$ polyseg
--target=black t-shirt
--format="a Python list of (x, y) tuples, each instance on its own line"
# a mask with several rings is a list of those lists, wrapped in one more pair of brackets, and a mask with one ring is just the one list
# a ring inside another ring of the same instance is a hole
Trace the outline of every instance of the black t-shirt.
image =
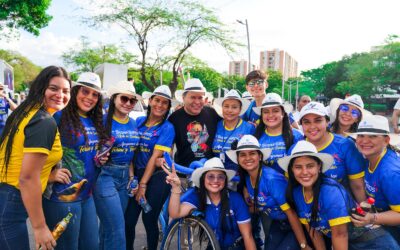
[(177, 150), (174, 160), (177, 163), (184, 166), (188, 166), (191, 162), (205, 157), (211, 159), (213, 155), (212, 150), (212, 146), (215, 135), (218, 122), (221, 119), (213, 108), (205, 106), (199, 114), (194, 116), (187, 114), (183, 108), (176, 111), (167, 119), (174, 125), (175, 133), (175, 142)]

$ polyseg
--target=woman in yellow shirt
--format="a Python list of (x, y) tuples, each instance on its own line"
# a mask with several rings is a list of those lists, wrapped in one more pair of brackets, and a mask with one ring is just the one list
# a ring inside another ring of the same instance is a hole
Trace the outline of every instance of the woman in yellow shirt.
[(42, 70), (32, 83), (26, 100), (17, 107), (9, 117), (0, 138), (0, 245), (2, 249), (29, 249), (29, 241), (26, 220), (29, 215), (32, 226), (36, 244), (35, 249), (40, 247), (44, 250), (52, 249), (56, 244), (45, 222), (42, 206), (42, 194), (45, 189), (51, 169), (62, 158), (62, 149), (56, 123), (52, 116), (53, 113), (64, 108), (70, 99), (70, 93), (71, 81), (67, 72), (62, 67), (50, 66)]

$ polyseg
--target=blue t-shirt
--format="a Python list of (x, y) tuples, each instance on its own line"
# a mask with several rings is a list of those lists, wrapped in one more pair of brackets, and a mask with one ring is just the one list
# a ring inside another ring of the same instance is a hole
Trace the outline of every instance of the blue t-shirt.
[(325, 175), (345, 185), (347, 179), (356, 179), (360, 178), (364, 176), (364, 172), (365, 162), (363, 157), (357, 149), (353, 141), (340, 135), (330, 133), (331, 138), (328, 143), (324, 146), (318, 149), (318, 152), (323, 153), (327, 153), (332, 155), (334, 159), (334, 164), (329, 170), (325, 172)]
[(247, 122), (240, 119), (235, 129), (227, 129), (224, 125), (223, 121), (218, 122), (216, 134), (214, 140), (212, 147), (213, 152), (215, 156), (220, 158), (224, 164), (225, 168), (230, 169), (237, 171), (238, 165), (231, 161), (231, 160), (225, 153), (221, 153), (231, 149), (231, 145), (235, 140), (239, 140), (245, 135), (249, 134), (253, 134), (255, 130), (255, 126), (252, 124)]
[(374, 171), (367, 170), (365, 174), (365, 181), (367, 196), (375, 198), (375, 207), (380, 211), (394, 210), (392, 211), (400, 212), (400, 155), (392, 150), (385, 149), (382, 153), (378, 161), (377, 166)]
[(112, 135), (115, 139), (111, 152), (109, 157), (112, 164), (121, 165), (129, 165), (133, 159), (135, 150), (137, 148), (139, 141), (139, 137), (135, 120), (129, 117), (126, 121), (122, 121), (113, 116), (112, 125)]
[(139, 149), (135, 163), (135, 169), (144, 169), (146, 166), (155, 148), (166, 152), (170, 152), (175, 136), (175, 132), (172, 124), (168, 121), (166, 121), (160, 125), (161, 124), (157, 124), (151, 127), (147, 127), (144, 123), (146, 117), (139, 117), (136, 122), (137, 122), (139, 135), (140, 139), (139, 144)]
[[(260, 148), (268, 148), (272, 149), (272, 150), (271, 154), (267, 160), (266, 159), (267, 166), (271, 167), (280, 173), (284, 174), (284, 172), (279, 166), (277, 161), (281, 158), (288, 155), (285, 144), (282, 134), (276, 135), (274, 135), (268, 134), (266, 130), (262, 135), (259, 140), (260, 146)], [(301, 132), (296, 129), (292, 129), (293, 135), (293, 145), (297, 143), (298, 141), (303, 140), (304, 137)]]
[(245, 121), (247, 121), (256, 124), (258, 121), (260, 117), (260, 115), (258, 115), (254, 112), (253, 107), (256, 107), (256, 102), (254, 99), (250, 104), (246, 112), (242, 115), (242, 119)]
[[(226, 248), (232, 245), (241, 235), (238, 226), (240, 224), (246, 223), (250, 223), (250, 216), (248, 208), (242, 197), (238, 193), (233, 191), (229, 191), (230, 218), (232, 218), (232, 227), (231, 232), (224, 231), (223, 233), (221, 220), (220, 216), (221, 204), (215, 205), (209, 200), (207, 200), (205, 215), (205, 220), (213, 230), (222, 248)], [(181, 198), (181, 204), (185, 203), (190, 205), (197, 209), (200, 205), (199, 199), (199, 195), (197, 194), (196, 189), (189, 189)], [(227, 225), (231, 225), (229, 222), (228, 215), (224, 218), (226, 219)]]
[(5, 126), (7, 118), (8, 118), (8, 112), (10, 107), (8, 102), (4, 99), (6, 98), (0, 98), (0, 136)]
[[(46, 197), (50, 194), (50, 199), (54, 201), (65, 202), (73, 202), (87, 199), (91, 196), (96, 177), (97, 177), (97, 171), (94, 161), (98, 145), (98, 139), (97, 132), (91, 119), (80, 115), (80, 120), (86, 132), (88, 139), (86, 144), (84, 136), (82, 133), (74, 133), (72, 142), (61, 133), (61, 141), (63, 150), (62, 167), (68, 169), (72, 175), (70, 184), (65, 184), (56, 182), (52, 184), (51, 191)], [(62, 111), (55, 113), (54, 117), (59, 125)]]
[(329, 178), (324, 178), (323, 183), (321, 184), (318, 204), (319, 202), (319, 209), (316, 222), (310, 223), (313, 203), (313, 199), (306, 201), (304, 195), (302, 186), (295, 187), (293, 191), (293, 198), (296, 205), (296, 210), (299, 218), (302, 224), (310, 224), (311, 227), (331, 238), (331, 227), (351, 222), (350, 221), (350, 209), (356, 206), (345, 189), (338, 183), (334, 180)]
[[(273, 169), (268, 167), (263, 167), (262, 170), (259, 182), (259, 189), (257, 197), (257, 202), (256, 207), (261, 211), (265, 211), (272, 219), (277, 220), (285, 220), (288, 218), (284, 212), (290, 208), (286, 201), (285, 194), (287, 185), (287, 181), (284, 176)], [(251, 183), (250, 176), (247, 175), (245, 180), (247, 189), (251, 200), (254, 200), (254, 196), (255, 188)]]

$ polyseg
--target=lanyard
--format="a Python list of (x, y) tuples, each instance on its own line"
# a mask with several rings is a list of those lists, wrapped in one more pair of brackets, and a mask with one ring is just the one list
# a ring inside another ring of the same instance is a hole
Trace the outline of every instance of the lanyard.
[[(241, 119), (239, 117), (239, 119), (234, 128), (234, 130), (233, 128), (229, 135), (226, 139), (227, 140), (223, 140), (222, 149), (222, 151), (226, 143), (233, 134), (238, 126), (239, 122), (240, 124)], [(224, 123), (223, 122), (224, 128), (223, 138), (225, 138), (225, 131), (226, 131)]]

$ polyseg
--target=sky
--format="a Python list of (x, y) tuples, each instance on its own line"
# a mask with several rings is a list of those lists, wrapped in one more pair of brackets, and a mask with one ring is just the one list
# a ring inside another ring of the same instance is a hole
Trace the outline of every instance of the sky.
[[(329, 62), (339, 60), (344, 56), (359, 52), (369, 52), (372, 46), (381, 45), (389, 34), (395, 34), (400, 35), (400, 16), (398, 12), (400, 5), (399, 0), (334, 0), (199, 0), (207, 7), (214, 8), (223, 23), (235, 31), (234, 35), (239, 42), (247, 45), (246, 29), (244, 25), (239, 24), (236, 20), (248, 20), (249, 27), (252, 64), (259, 65), (259, 55), (261, 51), (278, 48), (286, 51), (299, 62), (299, 70), (306, 70), (318, 67)], [(47, 28), (42, 29), (40, 35), (36, 37), (21, 30), (19, 40), (7, 41), (0, 41), (0, 48), (15, 50), (41, 66), (54, 65), (63, 65), (61, 54), (70, 48), (77, 47), (81, 36), (86, 36), (95, 44), (124, 43), (131, 52), (137, 53), (136, 44), (129, 40), (123, 31), (115, 27), (99, 31), (89, 27), (81, 22), (81, 17), (89, 15), (87, 10), (93, 7), (88, 0), (53, 0), (48, 13), (54, 17)], [(243, 47), (235, 55), (228, 55), (221, 47), (211, 44), (198, 44), (191, 49), (192, 54), (204, 61), (210, 66), (220, 72), (228, 71), (229, 61), (233, 60), (248, 59), (247, 47)]]

